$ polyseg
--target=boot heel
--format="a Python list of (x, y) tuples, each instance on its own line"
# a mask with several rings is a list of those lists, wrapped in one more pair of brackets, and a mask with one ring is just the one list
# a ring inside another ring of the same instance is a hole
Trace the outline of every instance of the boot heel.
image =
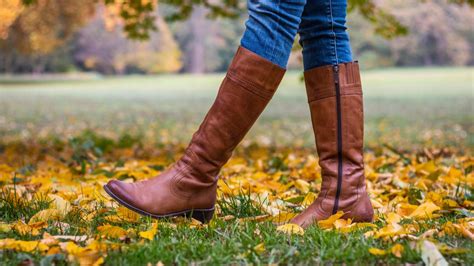
[(209, 222), (213, 217), (214, 213), (214, 209), (210, 210), (195, 210), (191, 213), (191, 217), (205, 224)]

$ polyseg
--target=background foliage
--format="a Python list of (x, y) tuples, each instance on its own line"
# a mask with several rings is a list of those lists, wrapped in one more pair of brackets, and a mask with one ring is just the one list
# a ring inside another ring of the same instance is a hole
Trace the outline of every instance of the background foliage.
[[(73, 2), (62, 0), (57, 1), (49, 0), (24, 1), (18, 0), (1, 0), (0, 9), (0, 72), (15, 73), (29, 73), (83, 71), (94, 71), (106, 74), (140, 73), (187, 72), (199, 73), (225, 70), (241, 35), (246, 14), (243, 1), (230, 0), (226, 1), (109, 1), (82, 0)], [(473, 1), (420, 0), (394, 1), (350, 0), (349, 5), (349, 26), (354, 52), (366, 67), (430, 65), (473, 65), (474, 33), (468, 19), (474, 15), (472, 8)], [(290, 63), (290, 67), (300, 67), (297, 50)], [(149, 58), (146, 64), (142, 58)]]

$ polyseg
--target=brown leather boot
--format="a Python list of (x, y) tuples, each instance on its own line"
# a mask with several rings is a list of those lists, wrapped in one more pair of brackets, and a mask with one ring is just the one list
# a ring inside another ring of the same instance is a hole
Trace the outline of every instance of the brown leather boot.
[(316, 221), (325, 219), (339, 211), (343, 211), (345, 219), (351, 218), (354, 222), (373, 221), (373, 209), (366, 190), (363, 159), (363, 104), (361, 82), (358, 63), (352, 62), (338, 65), (318, 67), (305, 72), (305, 81), (319, 158), (319, 163), (322, 170), (322, 181), (321, 190), (316, 200), (304, 211), (295, 217), (291, 222), (306, 228)]
[(176, 162), (173, 166), (158, 176), (145, 181), (130, 183), (113, 180), (104, 186), (105, 191), (113, 198), (126, 207), (138, 213), (155, 218), (182, 216), (192, 217), (206, 223), (211, 219), (214, 212), (218, 174), (222, 166), (227, 162), (236, 146), (240, 142), (264, 109), (276, 90), (284, 74), (285, 70), (252, 52), (240, 46), (222, 83), (215, 101), (198, 130), (194, 135), (182, 158)]

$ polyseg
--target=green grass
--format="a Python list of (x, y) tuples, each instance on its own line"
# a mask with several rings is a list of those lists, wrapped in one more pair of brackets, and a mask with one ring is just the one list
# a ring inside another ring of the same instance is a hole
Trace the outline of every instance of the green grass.
[[(145, 131), (173, 130), (169, 132), (174, 141), (187, 141), (202, 119), (216, 95), (223, 74), (206, 75), (181, 75), (106, 77), (101, 79), (58, 81), (28, 81), (11, 79), (0, 79), (0, 138), (10, 140), (20, 137), (24, 140), (50, 137), (65, 138), (61, 131), (58, 135), (57, 128), (68, 129), (68, 136), (79, 134), (88, 128), (102, 134), (132, 134), (147, 138)], [(413, 144), (420, 147), (426, 145), (474, 147), (473, 129), (473, 84), (474, 68), (406, 68), (362, 72), (364, 86), (366, 127), (366, 143), (370, 146), (386, 143), (403, 148), (411, 148)], [(251, 130), (249, 139), (267, 139), (275, 145), (313, 145), (313, 140), (304, 84), (300, 81), (301, 72), (288, 72), (276, 95), (255, 127)], [(160, 136), (154, 136), (146, 142), (161, 142)]]
[[(112, 241), (119, 244), (119, 248), (108, 252), (105, 265), (145, 265), (149, 262), (155, 265), (158, 261), (167, 264), (189, 264), (208, 265), (237, 264), (301, 264), (305, 265), (336, 264), (359, 265), (363, 263), (369, 265), (399, 265), (407, 263), (418, 264), (421, 260), (420, 254), (411, 246), (412, 241), (405, 239), (387, 242), (371, 238), (365, 238), (363, 234), (366, 230), (362, 229), (348, 234), (342, 234), (335, 231), (326, 231), (316, 227), (308, 228), (303, 236), (295, 235), (289, 236), (276, 231), (276, 226), (269, 222), (242, 222), (237, 219), (259, 215), (246, 194), (237, 197), (241, 204), (218, 203), (220, 207), (225, 206), (224, 210), (225, 214), (235, 215), (235, 219), (226, 221), (216, 218), (208, 226), (199, 228), (190, 227), (188, 223), (181, 223), (173, 228), (166, 220), (158, 225), (158, 232), (153, 241), (146, 243), (137, 242), (127, 243), (127, 240)], [(95, 228), (105, 222), (104, 217), (110, 213), (101, 213), (94, 217), (92, 221), (85, 222), (72, 212), (62, 221), (70, 224), (67, 229), (59, 229), (52, 221), (46, 230), (53, 235), (81, 235), (85, 233), (95, 233)], [(50, 265), (47, 261), (55, 259), (56, 265), (68, 265), (65, 255), (43, 256), (39, 253), (20, 253), (6, 250), (0, 252), (0, 259), (4, 265), (17, 265), (28, 260), (44, 263), (40, 265)], [(403, 257), (398, 258), (390, 254), (380, 257), (371, 255), (368, 251), (369, 247), (387, 249), (397, 243), (404, 245)], [(467, 239), (454, 236), (446, 236), (439, 239), (455, 248), (474, 250), (474, 243)], [(150, 227), (152, 220), (143, 216), (138, 223), (120, 222), (114, 224), (137, 233)], [(452, 264), (469, 265), (474, 261), (474, 253), (464, 252), (460, 254), (444, 255)], [(424, 222), (410, 221), (419, 225), (421, 229), (419, 234), (455, 218), (452, 216)], [(28, 204), (24, 204), (6, 211), (10, 213), (17, 209), (24, 214)], [(18, 218), (2, 213), (1, 221), (14, 221)], [(18, 237), (14, 232), (0, 233), (0, 238)], [(37, 206), (41, 199), (23, 200), (33, 206)], [(254, 248), (262, 243), (265, 247), (263, 251), (259, 251)], [(41, 236), (27, 238), (30, 240), (41, 239)]]

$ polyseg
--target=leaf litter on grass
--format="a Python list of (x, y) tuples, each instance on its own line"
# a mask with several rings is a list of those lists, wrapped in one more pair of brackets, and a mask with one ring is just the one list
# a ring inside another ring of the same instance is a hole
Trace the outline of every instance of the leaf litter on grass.
[[(90, 147), (74, 147), (47, 153), (36, 147), (25, 153), (15, 145), (5, 147), (0, 156), (0, 211), (0, 249), (9, 252), (36, 254), (45, 258), (59, 254), (64, 256), (65, 260), (77, 262), (82, 265), (101, 264), (106, 261), (107, 254), (118, 250), (125, 251), (131, 245), (146, 245), (150, 241), (160, 241), (160, 228), (165, 227), (179, 230), (179, 226), (193, 227), (196, 231), (213, 225), (213, 221), (208, 225), (204, 225), (195, 220), (175, 219), (164, 221), (152, 221), (116, 204), (103, 190), (102, 186), (111, 179), (118, 179), (130, 182), (142, 180), (160, 174), (182, 151), (181, 146), (171, 147), (157, 156), (140, 158), (134, 148), (111, 147), (109, 158)], [(474, 176), (473, 172), (474, 158), (459, 152), (433, 149), (422, 152), (402, 153), (386, 147), (378, 151), (368, 151), (365, 155), (367, 186), (376, 214), (374, 223), (354, 223), (349, 219), (341, 219), (343, 213), (339, 212), (325, 220), (319, 221), (314, 225), (324, 230), (332, 230), (344, 235), (361, 230), (365, 238), (377, 240), (378, 246), (367, 246), (366, 252), (372, 256), (402, 258), (408, 249), (418, 253), (425, 263), (435, 260), (443, 265), (443, 253), (450, 258), (473, 251), (442, 240), (453, 238), (474, 240)], [(276, 233), (298, 238), (305, 235), (304, 229), (287, 222), (317, 197), (321, 184), (320, 170), (313, 149), (293, 148), (272, 149), (254, 144), (241, 149), (223, 168), (219, 182), (217, 213), (214, 219), (229, 222), (236, 220), (241, 224), (270, 222), (274, 224)], [(264, 255), (269, 250), (263, 242), (250, 248), (258, 255)], [(23, 164), (21, 158), (27, 158), (29, 164), (35, 166), (26, 171), (20, 171)]]

